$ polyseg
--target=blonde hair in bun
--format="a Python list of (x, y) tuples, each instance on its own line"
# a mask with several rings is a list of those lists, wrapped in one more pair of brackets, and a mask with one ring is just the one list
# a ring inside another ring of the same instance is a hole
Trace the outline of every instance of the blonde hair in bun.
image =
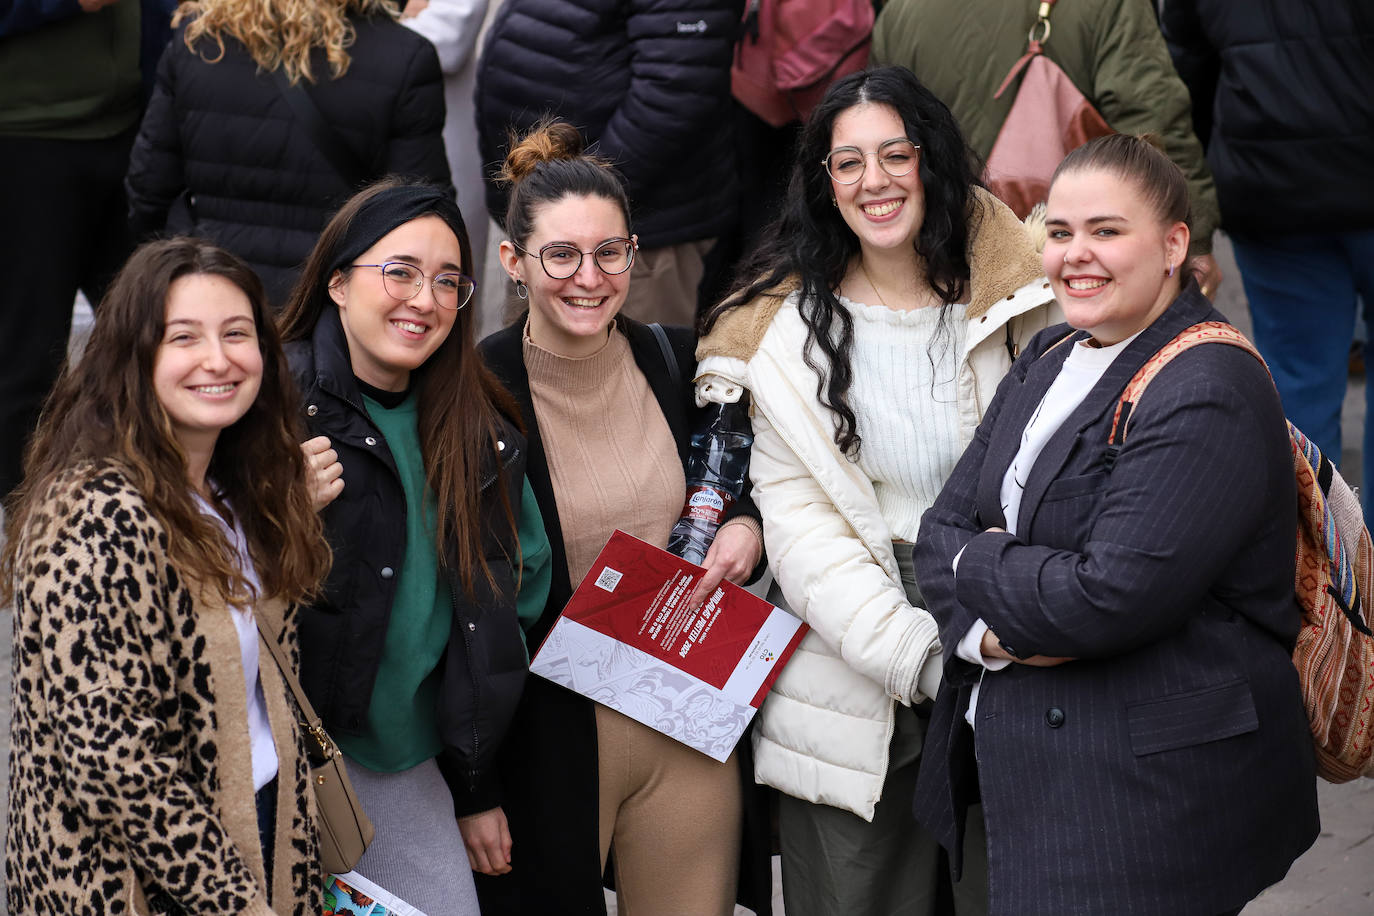
[(580, 131), (570, 123), (550, 117), (542, 120), (522, 136), (512, 133), (511, 147), (495, 180), (510, 187), (505, 223), (506, 234), (516, 244), (524, 246), (532, 232), (534, 212), (537, 207), (570, 196), (592, 196), (605, 198), (618, 205), (624, 214), (628, 235), (630, 231), (630, 207), (622, 179), (608, 160), (586, 153), (586, 142)]

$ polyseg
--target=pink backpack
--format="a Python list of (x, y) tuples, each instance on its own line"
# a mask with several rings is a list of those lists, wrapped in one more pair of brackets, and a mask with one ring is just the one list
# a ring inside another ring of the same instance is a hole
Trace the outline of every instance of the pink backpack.
[(1011, 108), (987, 159), (984, 180), (990, 190), (1024, 220), (1036, 204), (1046, 201), (1051, 176), (1065, 155), (1088, 141), (1114, 132), (1087, 98), (1081, 93), (1061, 68), (1042, 53), (1051, 32), (1049, 15), (1056, 0), (1043, 0), (1039, 4), (1039, 16), (1028, 37), (1028, 51), (1015, 63), (993, 97), (1000, 98), (1018, 76), (1023, 75)]
[(732, 93), (740, 103), (775, 128), (806, 118), (833, 81), (866, 67), (874, 19), (872, 0), (748, 0), (732, 69)]

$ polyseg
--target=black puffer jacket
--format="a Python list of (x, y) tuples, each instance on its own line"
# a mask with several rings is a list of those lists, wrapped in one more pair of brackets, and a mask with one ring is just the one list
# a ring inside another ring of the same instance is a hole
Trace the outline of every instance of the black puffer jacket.
[(1165, 0), (1162, 22), (1176, 65), (1192, 93), (1197, 134), (1204, 141), (1217, 188), (1224, 228), (1237, 233), (1336, 232), (1374, 228), (1374, 170), (1369, 166), (1374, 145), (1374, 5), (1367, 0), (1249, 0)]
[[(356, 735), (364, 725), (376, 679), (406, 546), (406, 504), (399, 473), (383, 436), (365, 412), (336, 310), (323, 312), (310, 341), (296, 341), (286, 346), (290, 368), (302, 393), (303, 412), (310, 436), (328, 435), (344, 469), (345, 489), (322, 513), (334, 558), (323, 598), (300, 613), (301, 683), (328, 731)], [(515, 534), (494, 484), (499, 473), (514, 505), (518, 505), (526, 464), (525, 438), (509, 423), (483, 477), (484, 555), (495, 580), (495, 589), (480, 580), (471, 598), (451, 571), (448, 584), (453, 606), (452, 636), (441, 669), (438, 721), (445, 749), (440, 761), (460, 814), (486, 810), (500, 803), (491, 764), (515, 712), (527, 672), (526, 653), (515, 610), (515, 588), (511, 557), (518, 557)]]
[[(509, 130), (524, 131), (549, 112), (577, 125), (597, 153), (611, 160), (626, 180), (640, 243), (648, 248), (714, 237), (733, 224), (738, 193), (731, 114), (730, 71), (733, 45), (742, 10), (741, 0), (505, 0), (491, 27), (479, 65), (476, 100), (481, 155), (491, 171), (499, 167), (507, 151)], [(506, 191), (488, 181), (487, 205), (495, 220), (505, 220)]]
[[(133, 227), (141, 237), (161, 231), (188, 232), (211, 240), (249, 261), (265, 282), (271, 302), (283, 304), (300, 265), (313, 246), (329, 215), (353, 193), (360, 181), (347, 180), (334, 169), (299, 123), (270, 73), (261, 73), (243, 45), (226, 37), (223, 58), (211, 64), (185, 46), (183, 26), (177, 30), (160, 63), (156, 85), (131, 156), (127, 185)], [(313, 51), (312, 70), (318, 81), (307, 89), (320, 113), (367, 170), (366, 181), (394, 173), (447, 185), (450, 181), (442, 134), (445, 113), (440, 67), (431, 42), (395, 22), (382, 17), (353, 19), (357, 41), (347, 49), (352, 62), (343, 77), (332, 81), (322, 49)], [(190, 192), (190, 225), (175, 209), (169, 226), (169, 209), (183, 191)], [(213, 41), (203, 40), (196, 47), (208, 58), (217, 52)]]

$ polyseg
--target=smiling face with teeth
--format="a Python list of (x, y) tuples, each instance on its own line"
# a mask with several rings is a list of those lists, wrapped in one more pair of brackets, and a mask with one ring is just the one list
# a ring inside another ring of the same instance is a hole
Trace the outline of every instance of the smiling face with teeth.
[(614, 275), (601, 271), (592, 255), (584, 254), (577, 272), (567, 279), (553, 279), (542, 269), (538, 253), (541, 248), (555, 242), (569, 245), (584, 252), (592, 252), (609, 239), (629, 237), (625, 215), (618, 201), (597, 195), (570, 194), (536, 207), (529, 237), (521, 244), (528, 254), (522, 254), (507, 240), (500, 245), (503, 263), (512, 278), (526, 284), (529, 291), (529, 337), (541, 347), (562, 356), (579, 357), (594, 354), (608, 340), (608, 328), (625, 301), (633, 269)]
[(1091, 332), (1097, 342), (1108, 347), (1148, 327), (1179, 294), (1190, 233), (1183, 222), (1170, 223), (1160, 218), (1157, 207), (1132, 180), (1103, 169), (1081, 169), (1062, 173), (1054, 182), (1048, 198), (1043, 266), (1070, 325)]
[(438, 306), (428, 279), (439, 273), (461, 271), (462, 251), (454, 231), (437, 215), (425, 215), (398, 226), (351, 262), (362, 265), (399, 261), (417, 266), (427, 278), (419, 292), (409, 300), (396, 299), (387, 292), (380, 269), (360, 266), (336, 273), (330, 278), (329, 294), (339, 309), (340, 320), (349, 346), (351, 366), (356, 377), (372, 386), (390, 391), (404, 391), (412, 374), (447, 340), (459, 312)]
[[(864, 174), (858, 182), (847, 185), (831, 180), (831, 192), (846, 223), (858, 239), (865, 258), (880, 257), (894, 249), (911, 250), (923, 224), (925, 212), (924, 189), (919, 176), (919, 167), (900, 177), (891, 176), (880, 166), (877, 156), (864, 155)], [(884, 103), (862, 102), (843, 111), (835, 119), (831, 133), (831, 149), (853, 147), (865, 154), (878, 151), (888, 140), (907, 138), (905, 126), (896, 109)]]
[(189, 274), (174, 280), (168, 289), (163, 337), (154, 355), (152, 373), (154, 393), (171, 422), (175, 437), (194, 465), (199, 458), (206, 465), (221, 431), (241, 419), (254, 402), (262, 382), (263, 362), (252, 306), (247, 295), (233, 281), (215, 274)]

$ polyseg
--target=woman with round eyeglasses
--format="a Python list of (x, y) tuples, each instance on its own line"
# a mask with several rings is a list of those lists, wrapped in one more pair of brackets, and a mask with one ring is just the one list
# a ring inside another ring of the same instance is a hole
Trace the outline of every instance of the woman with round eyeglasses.
[(499, 851), (480, 841), (496, 805), (494, 756), (514, 712), (524, 681), (527, 660), (516, 613), (516, 565), (522, 561), (515, 530), (526, 458), (517, 407), (476, 355), (473, 340), (471, 253), (460, 212), (449, 194), (432, 186), (387, 181), (372, 185), (346, 203), (322, 232), (281, 319), (288, 360), (301, 391), (304, 423), (314, 437), (303, 445), (335, 563), (321, 599), (301, 611), (301, 683), (346, 759), (349, 775), (377, 835), (355, 870), (426, 913), (478, 913), (470, 865)]
[(939, 907), (945, 878), (936, 841), (911, 818), (910, 808), (929, 710), (941, 682), (942, 646), (915, 582), (911, 552), (922, 514), (934, 501), (1020, 347), (1048, 323), (1053, 297), (1032, 240), (1011, 212), (980, 187), (969, 151), (949, 110), (902, 67), (860, 72), (834, 83), (803, 131), (783, 212), (741, 272), (741, 287), (708, 315), (698, 353), (698, 401), (732, 401), (748, 390), (753, 408), (752, 478), (778, 597), (812, 627), (760, 710), (755, 736), (756, 778), (779, 789), (783, 886), (788, 914), (916, 914), (985, 912), (986, 867), (977, 812), (970, 818), (963, 879), (953, 886), (953, 910)]
[[(529, 313), (481, 344), (488, 363), (520, 403), (530, 443), (529, 477), (553, 548), (554, 576), (546, 609), (529, 630), (529, 645), (538, 646), (616, 528), (663, 547), (684, 505), (686, 445), (699, 415), (692, 400), (693, 334), (684, 328), (655, 329), (618, 315), (629, 288), (636, 249), (624, 187), (606, 162), (583, 154), (583, 137), (567, 122), (542, 124), (512, 147), (502, 175), (511, 185), (501, 259)], [(513, 850), (507, 868), (477, 878), (484, 914), (604, 913), (603, 873), (611, 859), (621, 914), (667, 913), (731, 915), (736, 900), (765, 913), (771, 894), (765, 812), (758, 810), (748, 741), (723, 764), (640, 723), (544, 678), (531, 677), (502, 755), (503, 806)], [(697, 594), (709, 594), (722, 577), (743, 583), (757, 567), (762, 547), (755, 509), (747, 496), (732, 506), (705, 560), (708, 571)], [(644, 700), (673, 716), (669, 698), (650, 692)]]

